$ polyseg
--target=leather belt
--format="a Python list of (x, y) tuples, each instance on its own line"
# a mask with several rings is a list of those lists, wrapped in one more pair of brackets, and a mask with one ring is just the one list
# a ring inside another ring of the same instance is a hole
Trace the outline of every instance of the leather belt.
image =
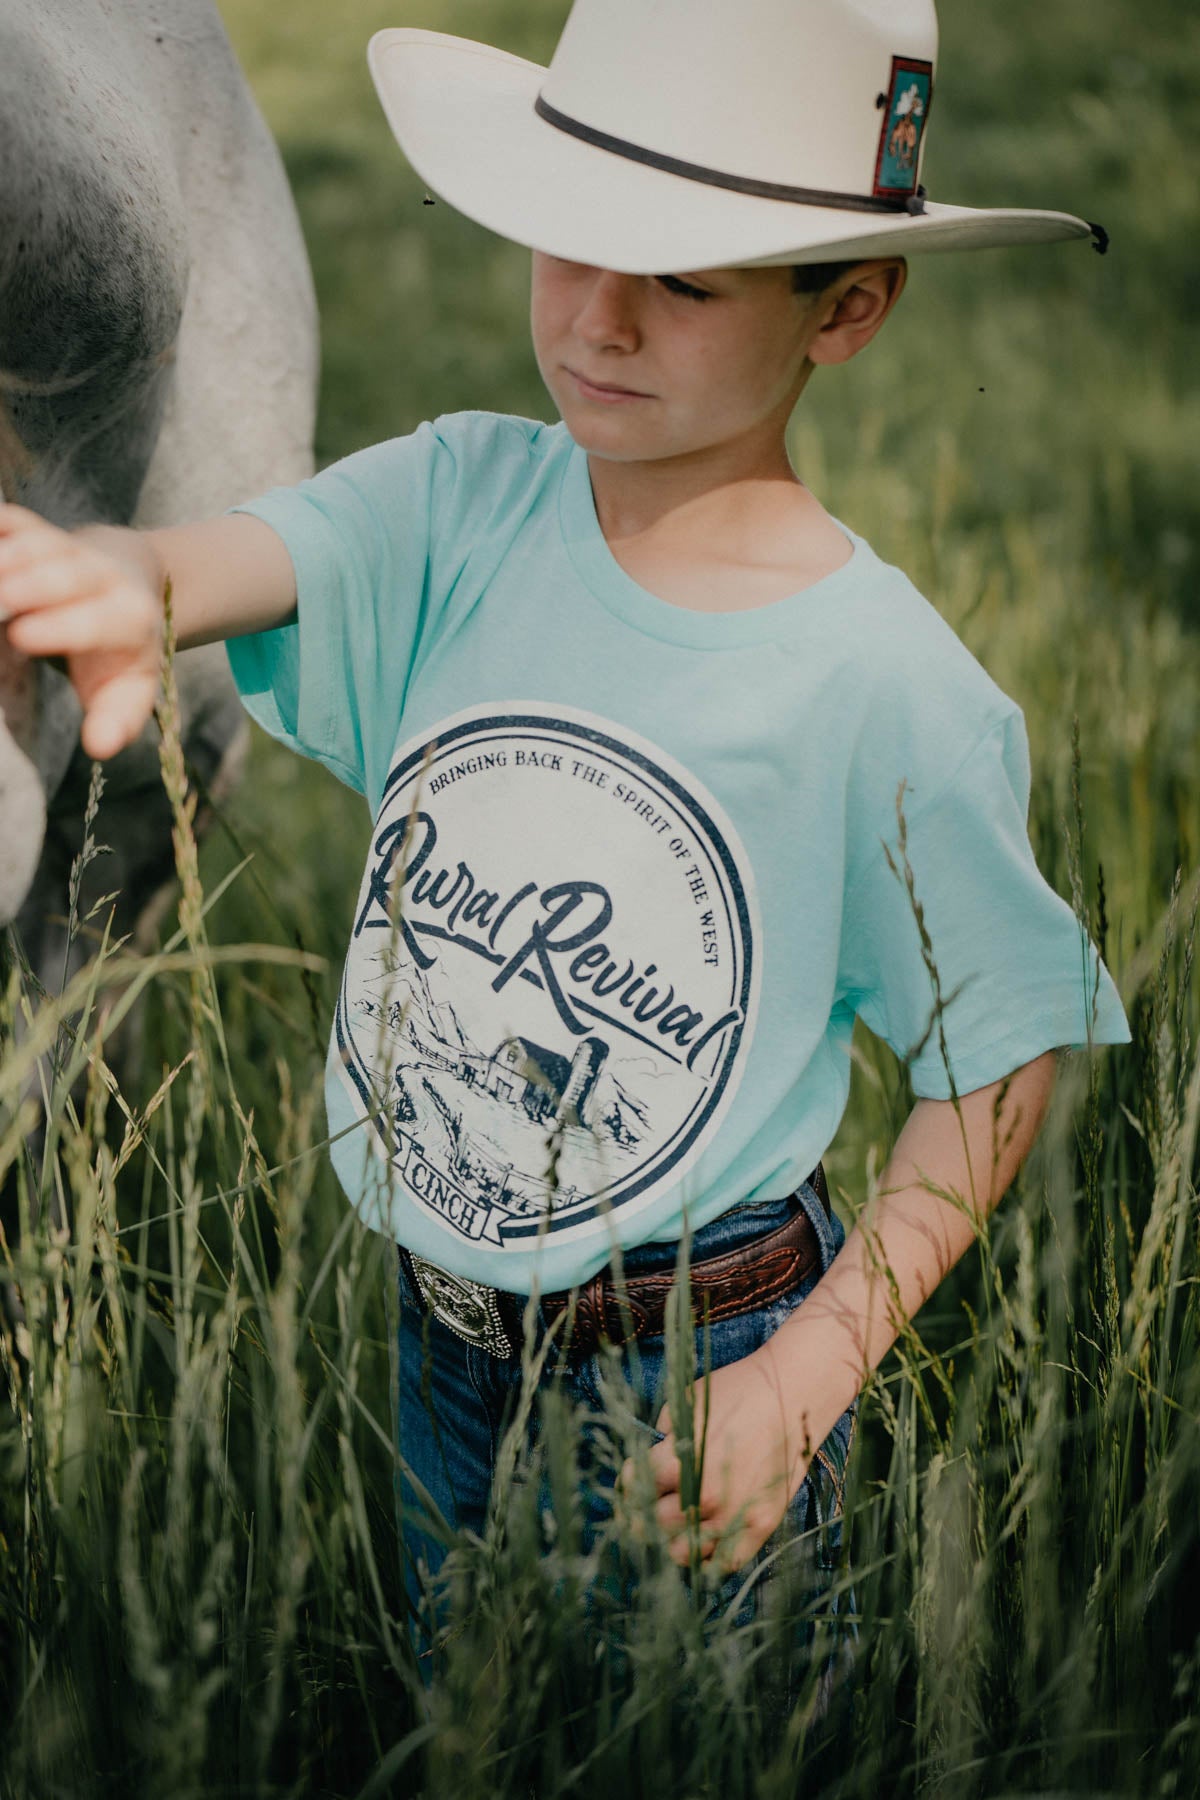
[[(689, 1270), (692, 1315), (697, 1324), (736, 1316), (789, 1294), (820, 1264), (820, 1248), (815, 1228), (800, 1205), (783, 1226), (743, 1247), (692, 1263)], [(676, 1281), (674, 1267), (625, 1277), (619, 1285), (606, 1269), (576, 1289), (552, 1291), (540, 1297), (543, 1324), (551, 1326), (573, 1307), (568, 1351), (572, 1361), (592, 1354), (604, 1337), (617, 1344), (664, 1334), (667, 1296)], [(400, 1254), (408, 1273), (429, 1309), (458, 1337), (505, 1359), (519, 1358), (524, 1337), (523, 1322), (528, 1297), (455, 1276), (401, 1247)], [(830, 1205), (823, 1166), (819, 1162), (809, 1178), (828, 1216)]]

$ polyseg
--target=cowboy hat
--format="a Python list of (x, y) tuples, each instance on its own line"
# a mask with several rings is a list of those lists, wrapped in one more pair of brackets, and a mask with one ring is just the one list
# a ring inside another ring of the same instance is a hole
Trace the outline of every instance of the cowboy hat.
[(382, 29), (368, 43), (369, 68), (392, 131), (424, 183), (461, 212), (511, 240), (568, 260), (635, 274), (854, 258), (1094, 237), (1102, 248), (1101, 229), (1063, 212), (952, 206), (927, 200), (919, 176), (933, 88), (938, 26), (932, 0), (575, 0), (549, 69), (472, 40), (416, 29)]

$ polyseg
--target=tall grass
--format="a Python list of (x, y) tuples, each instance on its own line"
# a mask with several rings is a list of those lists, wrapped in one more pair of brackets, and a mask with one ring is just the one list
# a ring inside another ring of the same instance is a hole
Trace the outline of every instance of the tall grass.
[[(209, 921), (252, 877), (242, 865), (203, 887), (167, 683), (163, 768), (176, 819), (180, 922), (158, 952), (140, 957), (105, 940), (60, 1002), (39, 998), (16, 961), (6, 977), (0, 1154), (14, 1200), (1, 1253), (20, 1317), (0, 1331), (0, 1616), (0, 1790), (5, 1796), (294, 1795), (550, 1796), (623, 1790), (657, 1796), (1191, 1794), (1200, 1783), (1200, 1637), (1189, 1597), (1200, 1570), (1200, 1240), (1195, 1206), (1200, 1093), (1194, 953), (1200, 876), (1176, 871), (1152, 917), (1125, 912), (1145, 890), (1099, 874), (1079, 737), (1067, 747), (1068, 789), (1058, 823), (1066, 881), (1082, 925), (1108, 948), (1135, 1030), (1131, 1047), (1066, 1057), (1044, 1131), (989, 1230), (908, 1329), (867, 1389), (844, 1499), (845, 1561), (834, 1583), (859, 1620), (851, 1718), (814, 1706), (825, 1628), (791, 1671), (799, 1699), (785, 1714), (777, 1685), (785, 1616), (758, 1637), (703, 1630), (696, 1588), (662, 1555), (650, 1514), (638, 1538), (622, 1514), (590, 1544), (581, 1533), (578, 1459), (584, 1433), (631, 1442), (619, 1392), (600, 1419), (530, 1385), (506, 1446), (487, 1530), (450, 1539), (451, 1625), (428, 1697), (410, 1646), (392, 1488), (397, 1466), (389, 1344), (396, 1323), (394, 1254), (332, 1191), (319, 1106), (320, 1059), (304, 986), (327, 975), (319, 956), (294, 948), (286, 908), (273, 942), (213, 943)], [(904, 1068), (864, 1032), (857, 1039), (854, 1100), (862, 1181), (834, 1182), (846, 1218), (868, 1207), (909, 1092)], [(127, 1008), (148, 995), (162, 1064), (135, 1095), (120, 1093), (104, 1056)], [(104, 840), (103, 784), (97, 779), (77, 876)], [(686, 1381), (693, 1336), (678, 1332), (671, 1379)], [(31, 1136), (31, 1084), (41, 1080), (47, 1128)], [(610, 1579), (614, 1562), (640, 1577), (632, 1590)], [(1134, 941), (1124, 961), (1112, 954), (1123, 925)]]
[[(851, 1721), (813, 1706), (822, 1638), (792, 1672), (800, 1697), (785, 1717), (769, 1642), (702, 1632), (693, 1588), (624, 1519), (584, 1544), (576, 1467), (583, 1433), (627, 1441), (619, 1393), (602, 1421), (535, 1394), (507, 1445), (487, 1531), (452, 1538), (452, 1626), (428, 1697), (410, 1649), (395, 1509), (395, 1253), (347, 1208), (330, 1170), (320, 1098), (325, 1035), (369, 825), (319, 771), (259, 741), (249, 777), (197, 854), (169, 693), (163, 708), (164, 777), (174, 805), (181, 905), (153, 954), (108, 941), (103, 894), (104, 794), (97, 778), (71, 896), (72, 925), (96, 950), (61, 1001), (46, 1000), (6, 940), (0, 1025), (0, 1793), (5, 1800), (303, 1796), (742, 1796), (1190, 1796), (1200, 1791), (1200, 1508), (1200, 1229), (1197, 1210), (1200, 1009), (1194, 967), (1200, 851), (1194, 384), (1196, 26), (1163, 0), (1058, 8), (968, 0), (943, 12), (943, 59), (930, 187), (954, 201), (1072, 206), (1110, 226), (1113, 251), (928, 259), (871, 355), (814, 383), (793, 438), (797, 468), (823, 501), (910, 573), (1026, 715), (1034, 759), (1030, 836), (1044, 875), (1073, 905), (1117, 979), (1134, 1029), (1131, 1046), (1067, 1058), (1039, 1141), (985, 1234), (913, 1322), (866, 1390), (844, 1496), (845, 1559), (835, 1583), (859, 1621)], [(524, 335), (525, 258), (423, 197), (400, 163), (366, 80), (361, 45), (374, 27), (409, 22), (477, 34), (538, 57), (551, 50), (566, 0), (431, 0), (411, 19), (374, 0), (348, 21), (315, 0), (226, 0), (228, 23), (283, 146), (309, 239), (325, 321), (321, 461), (462, 404), (536, 413), (544, 407)], [(859, 1027), (848, 1116), (824, 1160), (846, 1224), (864, 1212), (912, 1097), (904, 1067)], [(125, 1020), (145, 1007), (144, 1056), (111, 1073)], [(614, 1562), (640, 1575), (632, 1596), (608, 1580)], [(693, 1344), (677, 1339), (672, 1380), (685, 1380)]]

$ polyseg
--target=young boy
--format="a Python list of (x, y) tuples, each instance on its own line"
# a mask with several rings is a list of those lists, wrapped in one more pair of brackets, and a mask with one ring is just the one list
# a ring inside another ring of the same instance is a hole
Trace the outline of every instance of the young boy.
[[(1117, 990), (1067, 905), (1039, 876), (1025, 830), (1030, 776), (1023, 716), (910, 584), (826, 512), (789, 467), (784, 431), (814, 367), (848, 361), (874, 338), (901, 294), (910, 253), (1089, 234), (1066, 214), (969, 211), (926, 202), (918, 178), (937, 36), (931, 5), (769, 0), (698, 9), (688, 0), (577, 0), (550, 71), (430, 32), (384, 32), (371, 43), (371, 66), (394, 131), (431, 189), (534, 250), (531, 319), (538, 364), (562, 425), (474, 413), (445, 418), (214, 521), (144, 534), (94, 527), (67, 535), (12, 507), (0, 513), (0, 603), (19, 651), (65, 655), (85, 708), (84, 748), (105, 758), (134, 736), (155, 699), (166, 576), (181, 644), (225, 638), (244, 701), (260, 724), (367, 796), (376, 822), (332, 1030), (327, 1092), (334, 1161), (352, 1204), (401, 1247), (401, 1445), (409, 1466), (454, 1524), (482, 1525), (499, 1437), (519, 1384), (524, 1298), (536, 1291), (535, 1331), (560, 1331), (572, 1391), (597, 1399), (603, 1339), (637, 1342), (627, 1366), (655, 1441), (648, 1455), (672, 1556), (688, 1561), (678, 1441), (708, 1419), (698, 1510), (701, 1547), (730, 1594), (771, 1537), (835, 1519), (856, 1394), (1014, 1178), (1044, 1116), (1059, 1046), (1130, 1041)], [(819, 1161), (843, 1115), (856, 1014), (909, 1060), (917, 1102), (892, 1151), (870, 1227), (846, 1235), (829, 1208)], [(695, 1316), (708, 1319), (712, 1369), (686, 1422), (662, 1404), (664, 1301), (686, 1221)], [(917, 897), (940, 975), (940, 1011), (899, 864), (897, 798)], [(421, 1398), (423, 1323), (431, 1355), (432, 1420)]]

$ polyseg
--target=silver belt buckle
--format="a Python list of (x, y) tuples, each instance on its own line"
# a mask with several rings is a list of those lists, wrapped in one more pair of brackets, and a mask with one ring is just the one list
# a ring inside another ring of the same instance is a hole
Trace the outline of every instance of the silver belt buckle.
[(466, 1342), (483, 1348), (498, 1357), (512, 1357), (514, 1350), (500, 1315), (496, 1290), (486, 1285), (453, 1275), (416, 1254), (409, 1252), (411, 1264), (422, 1298), (432, 1311), (447, 1328)]

